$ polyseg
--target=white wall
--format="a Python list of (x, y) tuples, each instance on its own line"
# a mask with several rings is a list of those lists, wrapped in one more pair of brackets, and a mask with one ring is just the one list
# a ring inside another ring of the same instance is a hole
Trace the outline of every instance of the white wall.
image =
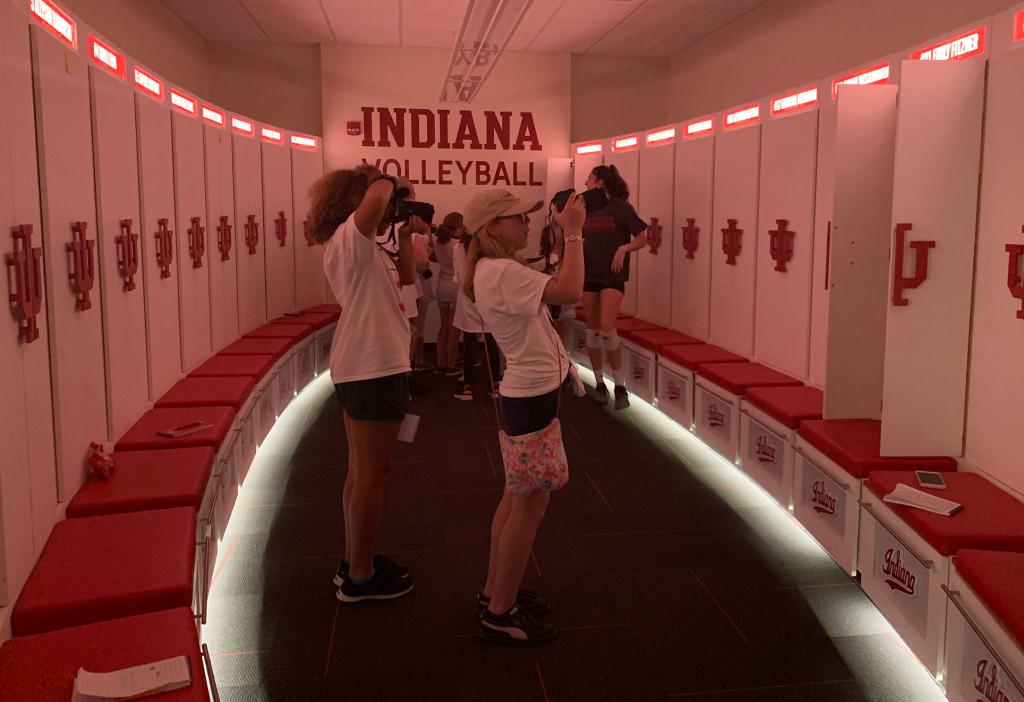
[(573, 55), (571, 100), (572, 120), (571, 138), (574, 143), (587, 140), (607, 137), (658, 126), (668, 121), (668, 89), (669, 61), (665, 59)]

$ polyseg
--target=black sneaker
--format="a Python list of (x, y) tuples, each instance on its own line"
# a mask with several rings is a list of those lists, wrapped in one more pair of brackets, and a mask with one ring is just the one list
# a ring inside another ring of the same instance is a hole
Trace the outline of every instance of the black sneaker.
[(597, 385), (592, 395), (593, 400), (599, 405), (603, 406), (608, 404), (609, 398), (606, 386), (605, 386), (603, 382)]
[(520, 607), (514, 606), (509, 612), (503, 615), (496, 615), (485, 609), (481, 614), (478, 633), (479, 638), (487, 642), (517, 645), (534, 645), (554, 639), (558, 632), (550, 625), (537, 620)]
[(629, 407), (630, 403), (626, 386), (618, 385), (614, 387), (615, 398), (614, 409), (621, 410)]
[[(377, 554), (373, 556), (372, 562), (375, 570), (384, 571), (403, 579), (409, 577), (410, 573), (407, 567), (398, 564), (382, 554)], [(341, 587), (347, 578), (350, 567), (349, 563), (343, 559), (339, 564), (338, 569), (333, 581), (335, 586)]]
[(473, 401), (473, 392), (472, 387), (468, 385), (464, 385), (460, 391), (454, 394), (454, 398), (463, 401)]
[(337, 591), (336, 596), (338, 600), (347, 603), (355, 603), (372, 600), (387, 600), (399, 598), (409, 593), (415, 587), (411, 577), (402, 578), (390, 572), (382, 570), (376, 570), (368, 582), (358, 585), (353, 582), (350, 578), (346, 578)]
[[(520, 590), (517, 594), (515, 604), (534, 617), (539, 617), (547, 614), (550, 610), (550, 604), (548, 600), (532, 590)], [(490, 605), (491, 599), (481, 592), (477, 596), (478, 608), (481, 613)]]

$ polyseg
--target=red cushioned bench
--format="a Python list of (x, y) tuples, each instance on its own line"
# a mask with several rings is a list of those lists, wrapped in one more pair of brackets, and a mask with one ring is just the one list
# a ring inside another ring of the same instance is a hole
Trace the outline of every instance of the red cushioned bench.
[(677, 331), (662, 328), (646, 329), (639, 327), (648, 324), (637, 320), (623, 320), (629, 323), (626, 330), (622, 332), (624, 356), (623, 360), (626, 364), (626, 386), (629, 391), (650, 404), (654, 403), (657, 391), (656, 380), (658, 350), (663, 346), (676, 345), (701, 344), (701, 341)]
[(954, 556), (954, 565), (957, 573), (992, 613), (1002, 626), (1013, 638), (1020, 648), (1024, 650), (1024, 599), (1021, 595), (1024, 591), (1024, 553), (1019, 550), (1012, 552), (987, 550), (963, 549)]
[(290, 339), (293, 344), (313, 334), (316, 330), (313, 325), (304, 323), (292, 324), (269, 323), (250, 332), (244, 335), (242, 339), (254, 339), (277, 338)]
[[(317, 330), (312, 324), (282, 324), (270, 323), (243, 336), (244, 339), (282, 338), (289, 339), (296, 353), (286, 357), (278, 371), (278, 376), (275, 381), (276, 395), (276, 414), (282, 413), (299, 387), (304, 387), (305, 383), (312, 379), (315, 369), (315, 334)], [(297, 365), (301, 371), (302, 380), (301, 386), (297, 384), (296, 377)]]
[(324, 305), (313, 306), (302, 311), (305, 313), (325, 313), (332, 314), (336, 317), (340, 316), (342, 309), (340, 305), (336, 304), (322, 304)]
[[(232, 427), (236, 413), (232, 407), (220, 406), (216, 407), (175, 408), (159, 408), (148, 411), (122, 437), (116, 444), (115, 451), (153, 450), (192, 447), (211, 447), (216, 450), (220, 448)], [(201, 422), (214, 425), (208, 429), (176, 438), (161, 437), (156, 432), (194, 423)]]
[(774, 370), (759, 363), (745, 362), (736, 363), (730, 362), (702, 363), (698, 368), (698, 375), (702, 379), (733, 395), (740, 396), (744, 395), (749, 388), (763, 387), (802, 386), (802, 381)]
[(186, 377), (179, 381), (162, 397), (155, 404), (155, 408), (227, 406), (240, 410), (247, 401), (255, 386), (254, 378), (246, 376)]
[(781, 387), (754, 387), (747, 389), (744, 398), (745, 403), (761, 411), (786, 427), (796, 430), (803, 420), (823, 418), (823, 391), (807, 386), (784, 387)]
[(641, 330), (627, 332), (625, 337), (634, 345), (648, 350), (655, 353), (659, 353), (662, 347), (672, 345), (690, 345), (705, 344), (700, 340), (674, 330), (663, 329), (659, 330)]
[(247, 337), (236, 341), (229, 345), (219, 352), (218, 356), (261, 355), (272, 355), (276, 361), (285, 355), (293, 345), (289, 338), (251, 338)]
[[(747, 362), (745, 358), (714, 345), (699, 343), (686, 343), (682, 344), (662, 344), (658, 350), (657, 406), (663, 412), (686, 429), (694, 430), (694, 389), (695, 371), (701, 363), (712, 362)], [(661, 332), (656, 332), (655, 339), (660, 338)], [(634, 338), (642, 332), (632, 332)], [(643, 332), (645, 336), (655, 332)]]
[(92, 672), (107, 672), (184, 655), (189, 657), (192, 674), (192, 685), (182, 689), (164, 693), (154, 698), (160, 702), (207, 702), (210, 698), (204, 673), (204, 660), (191, 610), (179, 607), (153, 613), (127, 617), (9, 640), (0, 647), (0, 698), (6, 702), (69, 702), (72, 697), (73, 683), (80, 667)]
[(194, 572), (196, 552), (196, 512), (190, 508), (169, 509), (69, 519), (56, 524), (13, 610), (11, 626), (16, 637), (178, 607), (188, 607), (193, 603)]
[(660, 349), (659, 354), (664, 361), (668, 361), (692, 372), (697, 370), (702, 363), (734, 363), (748, 362), (747, 358), (724, 349), (718, 346), (709, 344), (687, 344), (685, 345), (666, 345)]
[(218, 354), (202, 364), (190, 373), (188, 377), (251, 377), (257, 382), (269, 373), (273, 367), (276, 359), (273, 354), (244, 356)]
[(657, 324), (633, 318), (625, 318), (616, 320), (616, 329), (620, 337), (624, 337), (628, 334), (635, 331), (661, 330), (665, 330), (665, 328)]
[[(1024, 504), (977, 473), (944, 473), (946, 489), (922, 491), (964, 505), (958, 513), (947, 516), (884, 502), (883, 498), (901, 484), (919, 488), (914, 471), (873, 471), (865, 483), (863, 514), (860, 529), (860, 569), (862, 573), (862, 587), (914, 652), (934, 674), (942, 673), (947, 603), (942, 587), (950, 584), (951, 556), (964, 549), (979, 549), (1001, 551), (1024, 551)], [(1017, 597), (1024, 600), (1024, 590), (1018, 590)]]
[(272, 320), (271, 324), (308, 324), (313, 326), (315, 331), (331, 325), (338, 319), (338, 315), (329, 313), (304, 312), (300, 314), (282, 316)]

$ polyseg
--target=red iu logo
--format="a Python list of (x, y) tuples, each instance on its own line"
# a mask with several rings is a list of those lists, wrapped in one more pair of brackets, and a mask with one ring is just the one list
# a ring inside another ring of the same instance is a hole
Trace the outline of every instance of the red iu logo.
[(259, 225), (256, 221), (256, 216), (252, 214), (247, 216), (247, 221), (245, 225), (245, 240), (249, 255), (255, 255), (256, 253), (259, 241)]
[(284, 247), (286, 245), (287, 233), (287, 219), (284, 211), (279, 211), (279, 216), (275, 221), (275, 234), (280, 243), (280, 247)]
[(736, 259), (740, 253), (743, 230), (736, 227), (738, 220), (734, 219), (728, 219), (727, 222), (729, 226), (721, 230), (723, 236), (722, 241), (722, 249), (726, 256), (726, 263), (729, 265), (736, 265)]
[(304, 237), (309, 247), (313, 247), (316, 243), (312, 230), (309, 219), (308, 218), (303, 221), (303, 227)]
[(205, 253), (205, 228), (201, 226), (201, 217), (196, 216), (191, 218), (191, 225), (188, 232), (189, 252), (193, 262), (193, 269), (202, 268), (202, 260)]
[(657, 217), (652, 217), (646, 233), (647, 241), (650, 248), (650, 253), (657, 254), (662, 241), (663, 228)]
[(173, 260), (173, 232), (167, 229), (168, 222), (168, 218), (162, 218), (158, 220), (158, 230), (155, 234), (156, 244), (156, 257), (160, 273), (161, 280), (171, 277), (170, 267)]
[(638, 360), (634, 360), (632, 370), (633, 379), (639, 381), (644, 379), (646, 375), (646, 365), (642, 361)]
[(777, 219), (777, 229), (769, 231), (770, 241), (770, 256), (776, 263), (775, 270), (781, 272), (787, 272), (786, 264), (792, 259), (794, 251), (793, 241), (796, 233), (788, 230), (788, 220), (782, 219)]
[(694, 252), (698, 249), (700, 228), (695, 226), (695, 219), (691, 218), (687, 218), (687, 226), (682, 228), (683, 237), (682, 242), (683, 247), (686, 252), (686, 258), (690, 259), (694, 259)]
[(42, 247), (32, 247), (33, 224), (15, 226), (12, 231), (14, 242), (14, 252), (5, 256), (9, 276), (13, 267), (13, 289), (8, 296), (12, 312), (19, 326), (19, 337), (26, 343), (31, 343), (39, 339), (38, 316), (41, 310), (42, 296)]
[[(1005, 249), (1009, 255), (1008, 272), (1007, 284), (1011, 294), (1014, 298), (1021, 301), (1021, 309), (1016, 312), (1017, 319), (1024, 319), (1024, 272), (1021, 271), (1021, 264), (1024, 259), (1024, 245), (1020, 244), (1007, 244)], [(1021, 231), (1024, 232), (1024, 226)]]
[(885, 552), (883, 570), (887, 577), (886, 584), (894, 591), (899, 591), (909, 595), (915, 595), (916, 576), (903, 565), (901, 550), (896, 549), (889, 549)]
[(682, 395), (682, 391), (679, 385), (673, 380), (669, 380), (667, 386), (667, 399), (674, 401), (680, 399)]
[(812, 503), (816, 512), (820, 514), (835, 515), (837, 508), (837, 501), (835, 497), (827, 492), (825, 481), (815, 481), (812, 486)]
[(927, 279), (928, 269), (929, 251), (937, 246), (935, 241), (910, 241), (908, 245), (916, 251), (915, 266), (915, 274), (911, 277), (903, 276), (904, 266), (904, 252), (906, 244), (906, 233), (912, 229), (912, 223), (898, 223), (895, 229), (895, 252), (893, 269), (894, 273), (892, 301), (893, 306), (908, 306), (909, 302), (903, 294), (904, 290), (917, 288)]
[(66, 245), (66, 250), (70, 256), (69, 281), (73, 290), (77, 297), (77, 311), (85, 311), (91, 309), (90, 295), (95, 279), (95, 262), (94, 258), (95, 240), (89, 241), (87, 237), (87, 223), (79, 221), (72, 224), (72, 242)]
[(132, 233), (132, 219), (124, 219), (120, 221), (120, 234), (115, 239), (117, 257), (118, 271), (123, 280), (123, 291), (127, 292), (136, 289), (134, 278), (138, 271), (138, 233)]
[(1005, 691), (999, 678), (998, 668), (995, 662), (990, 663), (987, 659), (980, 659), (977, 664), (974, 685), (975, 689), (983, 698), (986, 702), (1010, 702), (1011, 698)]
[(776, 459), (776, 449), (770, 445), (767, 435), (762, 435), (758, 437), (756, 445), (756, 455), (760, 463), (775, 463)]
[(218, 244), (218, 251), (220, 252), (222, 261), (230, 260), (230, 252), (232, 244), (232, 227), (229, 223), (229, 216), (220, 216), (220, 223), (217, 228)]
[(707, 417), (709, 426), (714, 427), (724, 425), (725, 421), (725, 413), (719, 409), (716, 403), (711, 403), (707, 408)]

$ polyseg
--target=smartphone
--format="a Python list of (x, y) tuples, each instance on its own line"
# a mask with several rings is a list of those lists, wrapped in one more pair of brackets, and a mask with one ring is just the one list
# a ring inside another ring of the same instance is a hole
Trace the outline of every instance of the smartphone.
[(921, 487), (933, 489), (945, 489), (946, 485), (941, 473), (928, 471), (915, 471), (918, 482)]

